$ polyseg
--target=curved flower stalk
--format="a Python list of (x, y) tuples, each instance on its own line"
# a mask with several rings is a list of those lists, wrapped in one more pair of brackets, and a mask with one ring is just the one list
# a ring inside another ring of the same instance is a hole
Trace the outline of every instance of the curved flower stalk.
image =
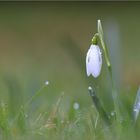
[(103, 51), (105, 58), (106, 63), (107, 65), (111, 80), (112, 86), (112, 95), (114, 103), (114, 107), (116, 115), (116, 119), (118, 120), (118, 123), (122, 118), (120, 110), (120, 102), (116, 88), (114, 82), (112, 75), (112, 69), (111, 64), (109, 58), (108, 50), (105, 43), (104, 38), (103, 30), (102, 27), (101, 22), (99, 19), (97, 23), (98, 25), (98, 37), (100, 41)]
[(102, 21), (98, 20), (98, 31), (93, 37), (91, 43), (92, 41), (92, 46), (91, 44), (89, 51), (88, 49), (86, 60), (86, 64), (87, 74), (88, 76), (93, 75), (95, 78), (99, 76), (101, 71), (102, 63), (102, 57), (100, 49), (98, 45), (96, 44), (98, 44), (97, 40), (99, 40), (103, 51), (103, 53), (105, 60), (106, 63), (108, 68), (111, 80), (112, 86), (112, 95), (114, 103), (114, 109), (116, 114), (116, 118), (120, 123), (120, 121), (122, 118), (120, 110), (119, 102), (120, 102), (117, 91), (116, 90), (113, 79), (112, 75), (112, 71), (111, 64), (109, 58), (108, 50), (105, 43), (104, 38), (101, 22)]
[(96, 78), (100, 75), (102, 64), (102, 57), (100, 49), (98, 45), (91, 45), (87, 53), (86, 60), (86, 66), (87, 76), (90, 76), (91, 75)]

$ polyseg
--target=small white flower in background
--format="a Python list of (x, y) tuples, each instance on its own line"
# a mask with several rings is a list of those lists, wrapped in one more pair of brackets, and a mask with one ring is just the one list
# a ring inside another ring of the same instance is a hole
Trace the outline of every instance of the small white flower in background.
[(49, 81), (45, 81), (45, 85), (49, 85)]
[(80, 106), (79, 103), (75, 102), (73, 105), (73, 108), (76, 110), (78, 110)]
[(87, 76), (90, 76), (91, 75), (96, 78), (100, 75), (102, 64), (102, 55), (100, 49), (98, 45), (91, 45), (87, 53), (86, 60), (86, 66)]

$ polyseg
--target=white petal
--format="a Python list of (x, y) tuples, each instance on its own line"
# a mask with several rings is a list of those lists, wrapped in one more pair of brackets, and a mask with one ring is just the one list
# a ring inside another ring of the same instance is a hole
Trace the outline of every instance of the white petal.
[(102, 64), (102, 58), (99, 46), (97, 45), (91, 45), (90, 49), (88, 51), (86, 59), (86, 63), (87, 75), (90, 76), (88, 75), (92, 74), (92, 76), (96, 78), (97, 77), (100, 75)]
[(87, 76), (90, 76), (91, 72), (90, 65), (90, 57), (91, 49), (89, 49), (87, 53), (86, 60), (86, 68)]

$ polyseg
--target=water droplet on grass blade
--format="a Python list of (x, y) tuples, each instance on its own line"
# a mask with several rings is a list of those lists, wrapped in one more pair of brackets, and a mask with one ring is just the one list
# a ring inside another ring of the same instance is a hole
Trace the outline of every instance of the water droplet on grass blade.
[(47, 79), (45, 82), (45, 85), (49, 85), (49, 81)]
[(80, 106), (79, 103), (75, 102), (73, 105), (73, 108), (76, 110), (78, 110)]

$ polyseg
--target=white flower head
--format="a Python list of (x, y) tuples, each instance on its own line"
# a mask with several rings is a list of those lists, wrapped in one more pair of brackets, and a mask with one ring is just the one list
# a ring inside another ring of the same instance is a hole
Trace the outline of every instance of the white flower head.
[(91, 75), (96, 78), (100, 75), (102, 64), (102, 57), (100, 49), (98, 45), (91, 45), (87, 53), (86, 60), (86, 66), (87, 76), (90, 76)]

